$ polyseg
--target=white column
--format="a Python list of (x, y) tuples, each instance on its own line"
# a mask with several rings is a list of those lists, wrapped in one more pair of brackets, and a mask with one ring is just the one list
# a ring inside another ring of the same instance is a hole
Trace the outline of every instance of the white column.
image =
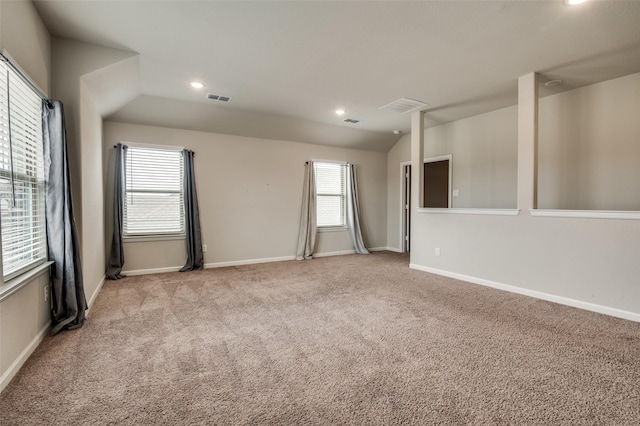
[(424, 168), (423, 164), (424, 154), (424, 111), (414, 111), (411, 117), (411, 159), (412, 163), (411, 190), (411, 210), (414, 211), (418, 208), (424, 206)]
[(538, 137), (538, 73), (531, 73), (520, 77), (518, 81), (518, 179), (517, 187), (518, 195), (518, 209), (528, 210), (537, 208), (537, 169), (538, 157), (537, 153)]

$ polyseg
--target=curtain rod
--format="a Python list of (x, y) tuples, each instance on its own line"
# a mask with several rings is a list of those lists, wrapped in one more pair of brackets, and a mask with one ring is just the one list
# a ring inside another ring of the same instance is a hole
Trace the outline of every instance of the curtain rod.
[(27, 76), (15, 65), (11, 61), (4, 53), (0, 53), (0, 61), (4, 62), (36, 93), (40, 98), (44, 100), (49, 98), (31, 81), (31, 79)]

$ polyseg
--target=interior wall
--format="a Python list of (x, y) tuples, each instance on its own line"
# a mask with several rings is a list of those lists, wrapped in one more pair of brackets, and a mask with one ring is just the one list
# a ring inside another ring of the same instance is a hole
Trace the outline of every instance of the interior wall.
[[(640, 288), (637, 277), (640, 272), (637, 260), (640, 255), (640, 220), (533, 217), (525, 207), (515, 216), (456, 214), (437, 214), (426, 212), (416, 212), (413, 217), (411, 257), (412, 268), (455, 277), (480, 284), (493, 286), (639, 321), (640, 317)], [(527, 150), (519, 153), (522, 166), (532, 170), (535, 162), (533, 153), (535, 125), (535, 117), (531, 116), (518, 116), (522, 131), (518, 136), (519, 141)], [(612, 111), (601, 110), (599, 118), (587, 117), (594, 123), (606, 123)], [(520, 93), (521, 105), (530, 107), (533, 91)], [(606, 91), (611, 82), (604, 82), (586, 92)], [(578, 96), (569, 108), (581, 108), (585, 97)], [(518, 186), (524, 195), (533, 194), (533, 179), (530, 187)], [(606, 128), (592, 128), (593, 132), (606, 136), (607, 132)], [(637, 158), (634, 149), (620, 153)], [(625, 111), (616, 114), (635, 114), (637, 110)], [(608, 138), (598, 138), (601, 142), (615, 137), (615, 133)], [(640, 133), (634, 131), (636, 142)]]
[[(424, 158), (429, 158), (452, 154), (452, 189), (459, 189), (459, 197), (452, 197), (451, 208), (483, 208), (512, 209), (516, 207), (517, 198), (517, 105), (499, 110), (425, 129)], [(402, 223), (401, 202), (401, 163), (411, 161), (411, 139), (409, 134), (403, 136), (388, 153), (387, 178), (388, 204), (387, 245), (391, 250), (400, 250), (401, 246), (400, 236)]]
[(85, 293), (90, 303), (94, 300), (105, 275), (104, 230), (104, 211), (102, 177), (102, 118), (98, 111), (90, 90), (82, 80), (80, 86), (80, 139), (82, 146), (80, 154), (81, 162), (80, 178), (82, 183), (81, 191), (82, 209), (81, 235), (83, 235), (82, 254)]
[(640, 133), (640, 73), (631, 75), (542, 98), (539, 102), (538, 183), (538, 209), (595, 210), (617, 210), (640, 211), (640, 145), (638, 141)]
[[(110, 251), (112, 224), (113, 147), (118, 141), (159, 145), (182, 146), (195, 152), (196, 178), (204, 244), (209, 248), (205, 254), (205, 265), (211, 266), (256, 261), (289, 259), (295, 256), (300, 216), (304, 162), (310, 160), (341, 160), (357, 164), (362, 223), (365, 242), (368, 247), (379, 248), (386, 246), (386, 154), (382, 153), (299, 143), (129, 124), (107, 121), (104, 125), (104, 142), (106, 213), (106, 253)], [(158, 270), (183, 266), (186, 256), (183, 240), (155, 242), (125, 242), (125, 271)], [(353, 250), (347, 231), (334, 232), (319, 232), (315, 251), (320, 254), (340, 253)]]
[[(55, 98), (63, 101), (65, 112), (66, 128), (74, 210), (83, 264), (83, 275), (86, 295), (90, 304), (94, 300), (104, 279), (106, 269), (104, 247), (104, 200), (102, 174), (102, 123), (101, 108), (104, 80), (112, 76), (103, 70), (119, 71), (113, 64), (128, 61), (135, 57), (136, 53), (54, 37), (52, 41), (52, 91)], [(130, 79), (123, 79), (124, 90), (136, 92), (137, 88), (133, 88)], [(129, 98), (126, 94), (118, 97), (125, 100)], [(115, 78), (122, 77), (118, 73)]]
[(480, 208), (511, 209), (516, 207), (517, 201), (517, 106), (502, 109), (430, 128), (425, 129), (424, 156), (428, 158), (452, 154), (452, 189), (459, 189), (459, 196), (452, 198), (451, 208)]
[(387, 219), (387, 249), (394, 251), (402, 251), (402, 217), (403, 213), (402, 204), (402, 170), (401, 163), (411, 161), (411, 134), (405, 134), (399, 140), (387, 153)]
[[(43, 289), (49, 286), (48, 273), (43, 275), (36, 276), (16, 292), (0, 301), (0, 391), (4, 388), (45, 334), (50, 321), (49, 312), (49, 303), (45, 302)], [(0, 51), (6, 49), (19, 66), (45, 93), (49, 91), (50, 53), (50, 39), (47, 31), (30, 1), (18, 1), (14, 2), (0, 1)]]
[(0, 52), (6, 50), (17, 63), (28, 75), (31, 79), (45, 94), (49, 93), (51, 53), (51, 41), (50, 36), (31, 1), (21, 0), (19, 1), (0, 1)]

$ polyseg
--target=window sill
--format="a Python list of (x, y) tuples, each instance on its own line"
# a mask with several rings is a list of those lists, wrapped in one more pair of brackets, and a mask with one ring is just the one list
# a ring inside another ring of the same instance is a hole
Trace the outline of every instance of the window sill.
[(450, 214), (482, 215), (512, 216), (518, 216), (520, 209), (505, 209), (463, 208), (417, 208), (418, 213)]
[(12, 279), (0, 285), (0, 302), (6, 299), (18, 291), (23, 287), (29, 283), (35, 278), (45, 272), (48, 272), (49, 268), (54, 262), (52, 261), (47, 261)]
[(531, 216), (538, 217), (551, 217), (574, 218), (601, 219), (615, 219), (636, 220), (640, 220), (640, 211), (613, 211), (591, 210), (562, 210), (540, 209), (530, 209), (529, 212)]
[(340, 232), (348, 230), (348, 227), (346, 226), (337, 226), (333, 227), (317, 227), (317, 232), (322, 232), (320, 233), (329, 232)]
[(186, 238), (185, 234), (178, 234), (176, 235), (155, 235), (133, 236), (123, 236), (123, 243), (149, 242), (165, 241), (170, 240), (183, 240)]

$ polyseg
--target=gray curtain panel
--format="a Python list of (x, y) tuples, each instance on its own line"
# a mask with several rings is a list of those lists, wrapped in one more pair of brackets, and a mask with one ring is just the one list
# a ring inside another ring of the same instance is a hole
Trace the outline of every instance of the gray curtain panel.
[(52, 326), (51, 334), (53, 335), (64, 329), (80, 328), (84, 324), (87, 305), (83, 285), (82, 270), (71, 195), (64, 112), (62, 102), (44, 99), (42, 107), (43, 143), (45, 182), (45, 202), (47, 237), (49, 257), (54, 263), (51, 272), (51, 288), (52, 308), (51, 312)]
[(359, 216), (360, 215), (359, 200), (357, 186), (357, 178), (355, 166), (356, 165), (350, 164), (347, 167), (347, 223), (350, 236), (356, 253), (361, 254), (369, 254), (369, 252), (365, 246), (362, 235)]
[(315, 177), (314, 173), (313, 162), (306, 162), (305, 169), (303, 189), (303, 197), (300, 223), (299, 236), (296, 255), (296, 260), (312, 259), (312, 255), (315, 248), (316, 230), (317, 226), (316, 211), (316, 200)]
[(115, 163), (114, 186), (113, 209), (113, 233), (111, 249), (106, 275), (108, 279), (115, 280), (127, 277), (121, 273), (125, 262), (123, 248), (123, 219), (124, 201), (126, 180), (125, 179), (127, 146), (120, 143), (115, 146)]
[(204, 263), (203, 256), (201, 230), (197, 197), (194, 169), (194, 151), (183, 149), (184, 173), (183, 185), (186, 235), (187, 257), (186, 264), (179, 270), (182, 272), (203, 269)]

